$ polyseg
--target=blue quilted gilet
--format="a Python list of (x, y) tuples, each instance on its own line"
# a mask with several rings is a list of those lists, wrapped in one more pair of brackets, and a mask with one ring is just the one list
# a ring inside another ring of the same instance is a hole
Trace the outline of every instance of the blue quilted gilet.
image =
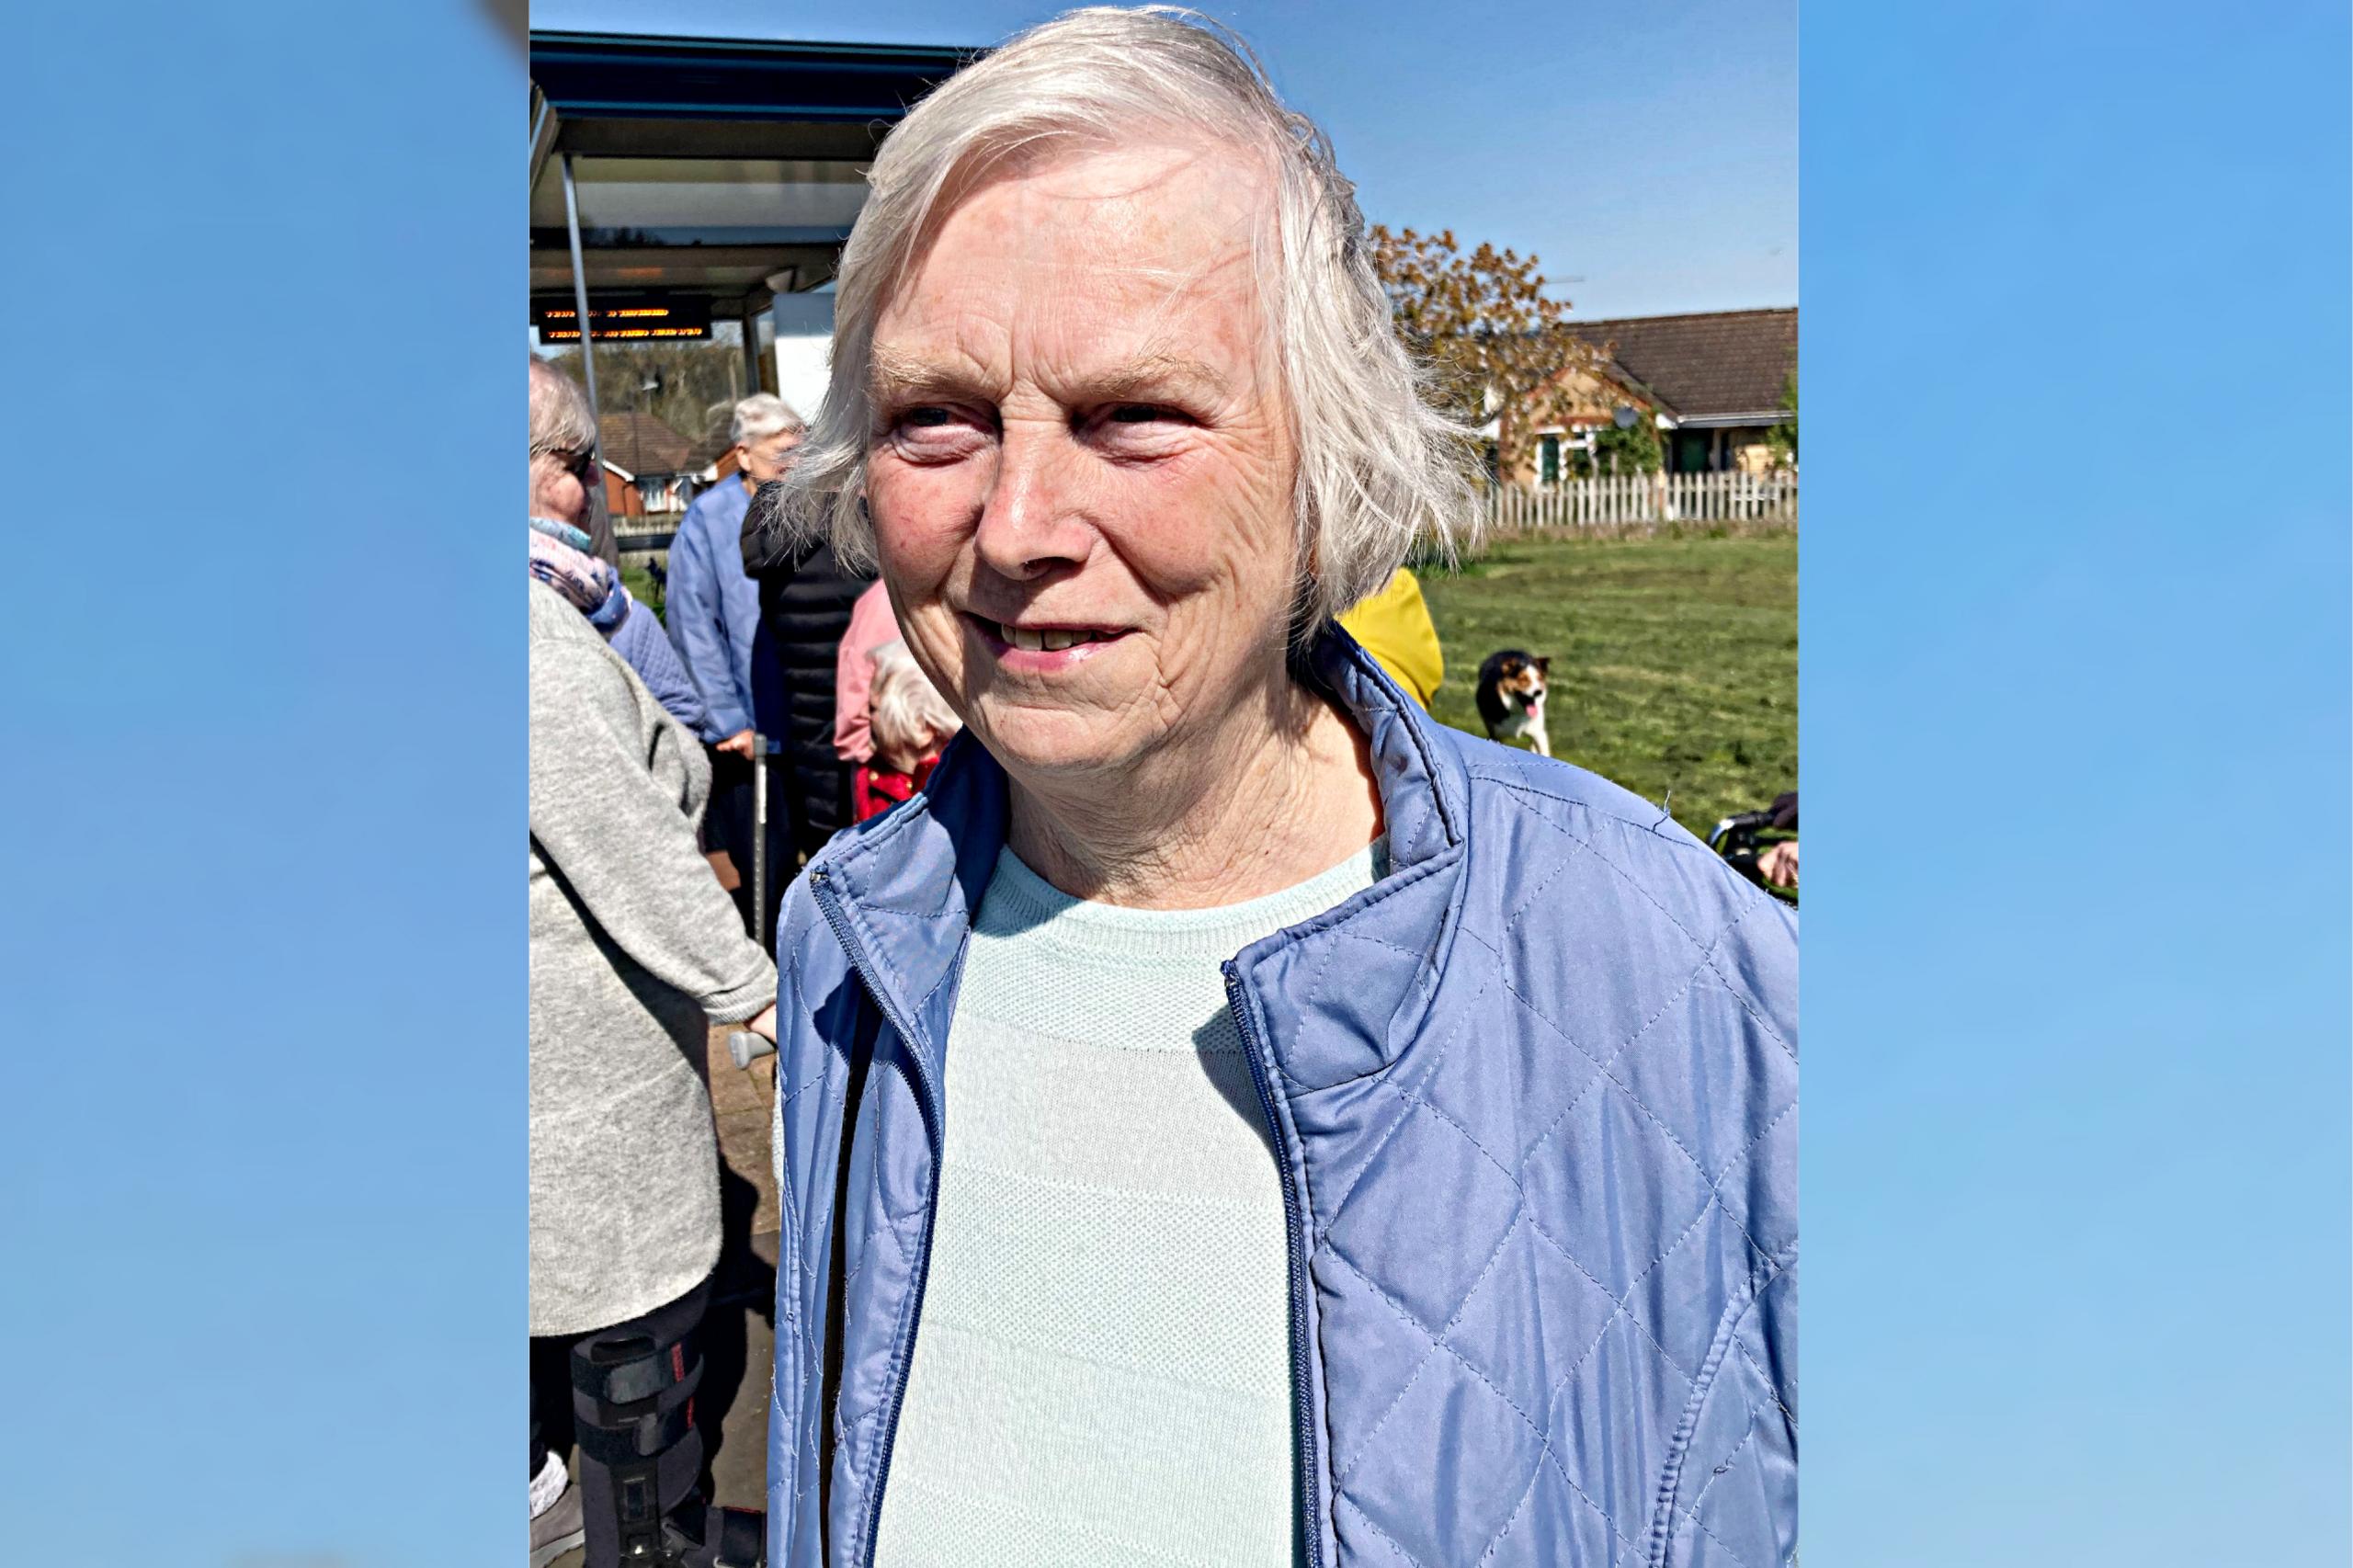
[[(1437, 726), (1336, 627), (1314, 649), (1314, 669), (1369, 736), (1386, 814), (1391, 875), (1339, 907), (1236, 954), (1226, 974), (1279, 1156), (1291, 1234), (1292, 1358), (1303, 1556), (1312, 1568), (1684, 1564), (1755, 1568), (1790, 1562), (1796, 1547), (1796, 922), (1655, 808), (1587, 773)], [(940, 1086), (964, 938), (1004, 838), (1006, 781), (967, 736), (951, 746), (924, 796), (833, 841), (790, 890), (779, 931), (778, 1159), (783, 1199), (769, 1473), (769, 1561), (779, 1568), (869, 1563), (922, 1295), (938, 1143), (953, 1126)]]

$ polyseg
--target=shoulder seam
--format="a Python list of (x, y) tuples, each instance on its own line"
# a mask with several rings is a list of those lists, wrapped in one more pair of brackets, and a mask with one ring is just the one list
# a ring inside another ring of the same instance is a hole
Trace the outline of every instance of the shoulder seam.
[(1521, 780), (1475, 769), (1470, 775), (1475, 779), (1515, 793), (1552, 801), (1606, 820), (1616, 822), (1657, 839), (1668, 847), (1687, 853), (1696, 848), (1705, 853), (1706, 846), (1696, 841), (1681, 842), (1657, 831), (1661, 825), (1673, 820), (1669, 813), (1662, 809), (1658, 817), (1648, 823), (1641, 822), (1587, 801), (1566, 796)]

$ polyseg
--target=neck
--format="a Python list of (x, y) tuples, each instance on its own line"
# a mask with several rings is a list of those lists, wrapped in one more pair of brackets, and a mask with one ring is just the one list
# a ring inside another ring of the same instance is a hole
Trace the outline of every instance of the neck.
[(1167, 748), (1119, 770), (1078, 778), (1029, 778), (1012, 774), (1008, 845), (1022, 860), (1055, 887), (1078, 898), (1140, 908), (1205, 909), (1279, 892), (1335, 866), (1378, 837), (1383, 823), (1366, 739), (1331, 700), (1284, 676), (1263, 708), (1245, 704), (1248, 718), (1192, 745)]

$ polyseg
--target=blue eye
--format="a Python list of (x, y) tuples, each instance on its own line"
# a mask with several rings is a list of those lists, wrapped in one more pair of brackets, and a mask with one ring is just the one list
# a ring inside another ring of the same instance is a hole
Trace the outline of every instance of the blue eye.
[(938, 407), (922, 407), (910, 410), (901, 415), (901, 423), (922, 427), (936, 427), (945, 424), (951, 418), (949, 410)]

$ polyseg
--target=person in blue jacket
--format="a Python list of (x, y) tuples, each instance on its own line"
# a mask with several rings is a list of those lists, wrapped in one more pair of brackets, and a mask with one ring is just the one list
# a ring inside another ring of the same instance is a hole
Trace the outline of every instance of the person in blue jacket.
[[(749, 926), (755, 818), (753, 779), (755, 736), (782, 736), (788, 722), (775, 655), (762, 631), (758, 586), (744, 571), (740, 537), (751, 496), (759, 484), (783, 476), (803, 435), (804, 422), (784, 400), (763, 392), (736, 403), (729, 430), (738, 468), (692, 502), (668, 551), (665, 618), (668, 635), (707, 710), (697, 733), (710, 749), (713, 781), (707, 827), (710, 847), (725, 851), (743, 880), (736, 892)], [(780, 789), (771, 805), (770, 858), (789, 854), (785, 803)]]
[(625, 618), (608, 638), (609, 645), (633, 668), (661, 706), (698, 736), (708, 724), (707, 710), (699, 692), (683, 666), (655, 614), (633, 599), (624, 585), (620, 591), (626, 607)]
[(1427, 405), (1332, 152), (1230, 36), (1188, 13), (1091, 8), (1046, 23), (963, 69), (915, 108), (882, 143), (838, 272), (834, 383), (791, 475), (756, 500), (753, 527), (878, 563), (908, 650), (966, 725), (919, 793), (826, 844), (789, 890), (779, 936), (777, 1156), (781, 1199), (767, 1522), (771, 1568), (1055, 1562), (1446, 1568), (1789, 1564), (1797, 1547), (1795, 918), (1652, 805), (1586, 771), (1437, 725), (1335, 619), (1381, 585), (1418, 543), (1450, 549), (1476, 519), (1472, 435)]

